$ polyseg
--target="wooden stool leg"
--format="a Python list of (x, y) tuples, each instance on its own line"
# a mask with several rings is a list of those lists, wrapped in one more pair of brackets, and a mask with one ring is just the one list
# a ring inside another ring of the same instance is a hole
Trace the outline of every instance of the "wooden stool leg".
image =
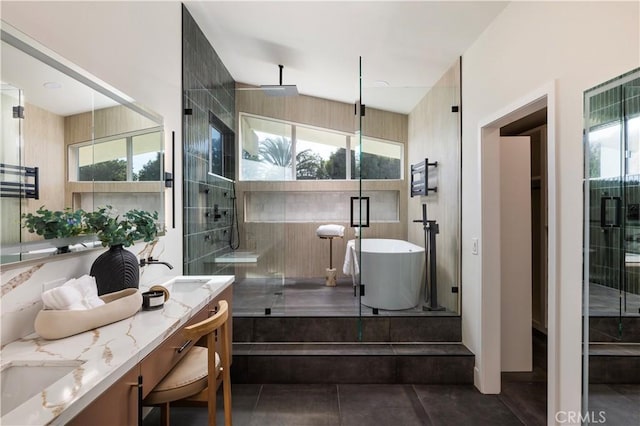
[(329, 238), (330, 244), (330, 263), (329, 268), (332, 269), (333, 269), (332, 262), (332, 257), (333, 259), (332, 252), (332, 244), (333, 238)]
[(216, 404), (215, 379), (212, 383), (213, 387), (213, 392), (209, 391), (209, 395), (207, 403), (208, 413), (208, 426), (216, 426), (216, 411), (217, 409)]
[(161, 424), (164, 426), (170, 426), (170, 403), (166, 402), (168, 403), (165, 403), (160, 406), (161, 414)]
[(232, 413), (231, 390), (231, 386), (230, 381), (229, 372), (227, 371), (224, 383), (223, 384), (224, 407), (225, 421), (225, 426), (232, 426)]

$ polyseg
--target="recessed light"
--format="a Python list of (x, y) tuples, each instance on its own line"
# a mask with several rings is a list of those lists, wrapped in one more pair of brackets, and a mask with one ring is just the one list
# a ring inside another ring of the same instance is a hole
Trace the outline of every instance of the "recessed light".
[(62, 86), (60, 83), (56, 82), (45, 82), (43, 85), (44, 88), (49, 89), (58, 89), (62, 87)]

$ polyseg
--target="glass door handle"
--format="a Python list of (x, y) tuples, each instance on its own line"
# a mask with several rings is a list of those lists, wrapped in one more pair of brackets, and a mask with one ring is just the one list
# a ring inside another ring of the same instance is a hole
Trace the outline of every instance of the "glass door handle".
[[(621, 223), (622, 213), (621, 209), (622, 203), (620, 197), (607, 196), (601, 197), (600, 204), (600, 226), (603, 228), (619, 228)], [(607, 214), (613, 209), (613, 215)]]

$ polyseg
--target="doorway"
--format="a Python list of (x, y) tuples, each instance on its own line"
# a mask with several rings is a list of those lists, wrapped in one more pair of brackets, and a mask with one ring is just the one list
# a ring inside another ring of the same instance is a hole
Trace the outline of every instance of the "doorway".
[[(546, 238), (539, 238), (536, 244), (546, 245), (546, 268), (536, 267), (536, 280), (539, 274), (546, 276), (546, 291), (537, 286), (535, 308), (533, 303), (534, 293), (529, 289), (530, 316), (528, 320), (530, 336), (528, 354), (532, 353), (534, 347), (541, 348), (533, 338), (545, 335), (537, 329), (547, 327), (546, 350), (542, 349), (546, 362), (548, 382), (540, 386), (546, 389), (547, 405), (546, 418), (553, 423), (553, 416), (559, 406), (559, 382), (558, 367), (561, 357), (558, 339), (559, 326), (557, 322), (556, 253), (556, 240), (555, 117), (555, 86), (551, 83), (497, 112), (480, 123), (480, 167), (481, 223), (482, 306), (480, 332), (482, 344), (477, 356), (475, 383), (481, 392), (499, 394), (501, 390), (502, 367), (502, 308), (501, 304), (502, 278), (502, 258), (503, 245), (501, 241), (501, 215), (496, 213), (496, 206), (500, 206), (500, 191), (496, 191), (501, 181), (499, 164), (501, 130), (528, 116), (538, 114), (546, 116), (546, 149), (543, 155), (546, 161)], [(533, 243), (535, 238), (531, 238), (529, 265), (534, 265), (534, 251), (538, 251), (537, 256), (542, 256)], [(526, 224), (529, 236), (533, 237), (535, 222), (530, 219)], [(533, 197), (528, 200), (537, 207), (539, 199)], [(517, 133), (533, 129), (534, 125), (528, 125)], [(525, 191), (531, 195), (531, 180), (529, 176), (529, 188)], [(533, 272), (529, 278), (530, 282), (534, 281)], [(545, 263), (540, 261), (539, 266)]]
[[(545, 107), (500, 128), (501, 150), (501, 231), (509, 236), (506, 242), (503, 234), (501, 259), (503, 266), (501, 289), (502, 304), (501, 369), (501, 400), (509, 407), (526, 413), (528, 424), (546, 424), (547, 389), (547, 187), (547, 108)], [(509, 266), (512, 276), (505, 274), (505, 263)], [(522, 248), (514, 247), (510, 241), (515, 239)], [(511, 187), (512, 194), (504, 193)]]
[(547, 108), (545, 107), (505, 126), (500, 129), (500, 137), (510, 137), (525, 136), (529, 138), (530, 144), (530, 170), (531, 242), (531, 302), (532, 328), (546, 336), (548, 320), (547, 309), (547, 255), (548, 231), (547, 188), (548, 184), (547, 175)]

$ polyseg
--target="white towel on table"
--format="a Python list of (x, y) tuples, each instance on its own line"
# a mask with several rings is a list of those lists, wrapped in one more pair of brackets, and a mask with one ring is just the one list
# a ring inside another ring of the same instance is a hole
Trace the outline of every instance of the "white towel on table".
[(345, 227), (341, 225), (333, 224), (329, 224), (327, 225), (321, 225), (317, 228), (316, 232), (317, 236), (322, 238), (335, 237), (344, 237), (344, 231)]
[(62, 285), (72, 287), (78, 290), (82, 296), (82, 302), (88, 310), (106, 304), (103, 300), (98, 297), (97, 285), (94, 277), (86, 274), (76, 279), (71, 279)]
[(83, 298), (80, 292), (76, 289), (70, 286), (63, 286), (65, 285), (42, 292), (42, 298), (45, 308), (57, 310), (85, 310), (86, 308), (83, 302)]
[(49, 290), (42, 293), (42, 297), (43, 303), (46, 309), (63, 310), (83, 310), (90, 309), (106, 304), (103, 300), (98, 297), (97, 290), (97, 286), (95, 282), (95, 278), (88, 275), (85, 275), (77, 279), (72, 279), (66, 282), (61, 286)]
[(343, 266), (343, 273), (346, 275), (350, 275), (354, 277), (359, 274), (359, 268), (356, 249), (355, 240), (350, 240), (347, 244), (345, 252), (345, 258)]

